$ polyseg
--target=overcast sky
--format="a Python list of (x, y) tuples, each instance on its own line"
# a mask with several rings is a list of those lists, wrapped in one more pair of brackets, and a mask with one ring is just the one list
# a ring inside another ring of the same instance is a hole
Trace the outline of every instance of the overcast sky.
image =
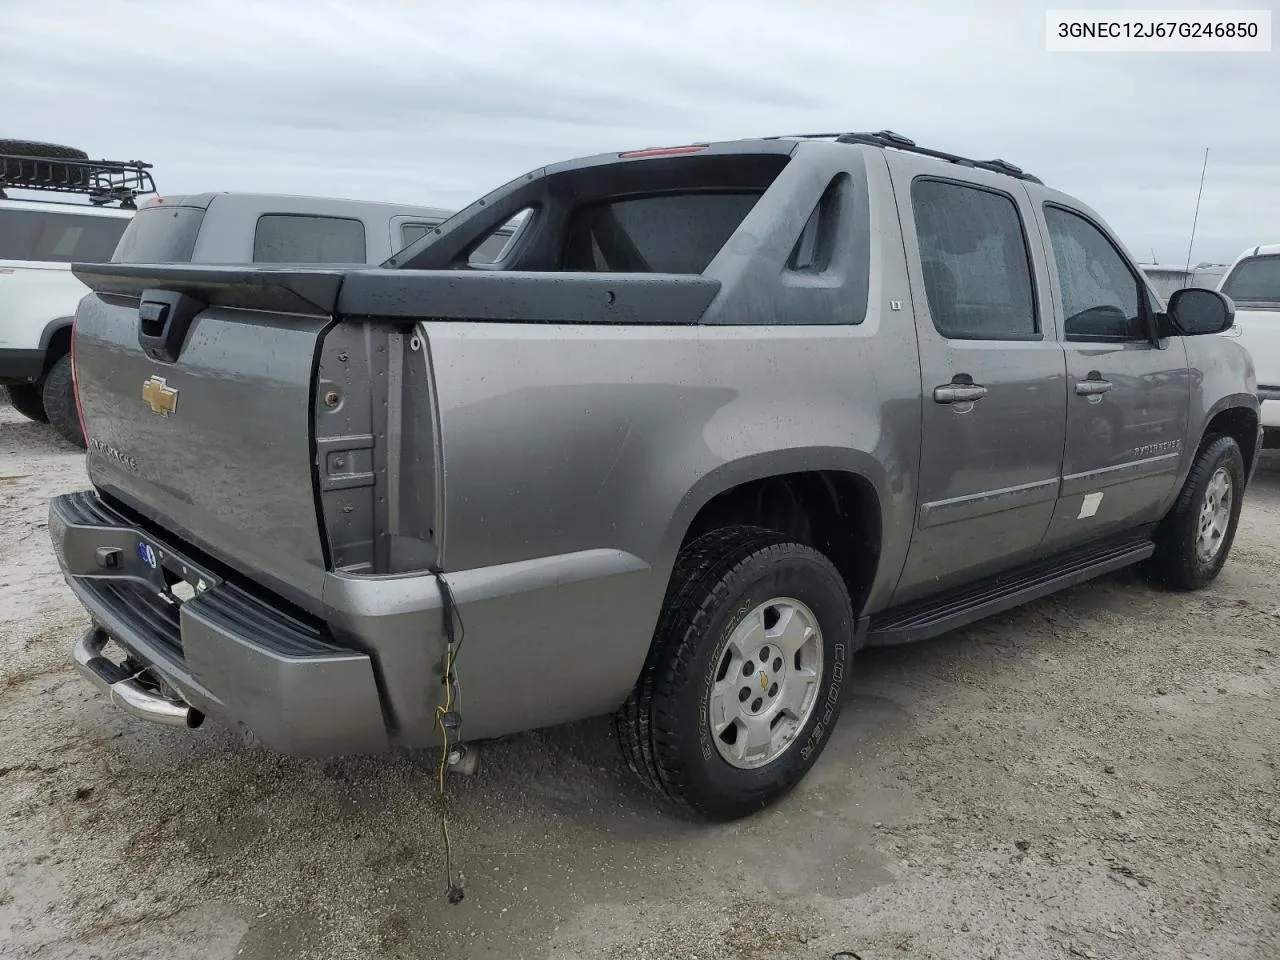
[[(928, 145), (973, 156), (1006, 158), (1100, 210), (1141, 260), (1185, 261), (1204, 148), (1211, 150), (1193, 260), (1231, 260), (1247, 245), (1280, 239), (1280, 54), (1073, 54), (1045, 52), (1045, 7), (1026, 3), (880, 3), (873, 0), (649, 0), (642, 2), (551, 0), (268, 0), (73, 0), (69, 3), (0, 0), (0, 135), (68, 143), (99, 157), (151, 161), (161, 191), (256, 190), (343, 196), (457, 207), (526, 170), (575, 155), (700, 140), (803, 131), (893, 129)], [(1275, 1), (1197, 2), (1199, 8), (1274, 7)]]

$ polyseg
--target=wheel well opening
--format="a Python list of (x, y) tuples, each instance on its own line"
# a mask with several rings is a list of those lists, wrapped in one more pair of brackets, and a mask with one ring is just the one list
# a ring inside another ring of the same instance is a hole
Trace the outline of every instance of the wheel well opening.
[(774, 530), (824, 553), (840, 571), (849, 592), (855, 614), (864, 606), (877, 568), (881, 546), (881, 515), (879, 503), (871, 483), (859, 475), (838, 471), (808, 471), (769, 477), (741, 484), (714, 497), (699, 510), (685, 535), (684, 544), (707, 532), (732, 525), (752, 525)]
[(52, 334), (45, 353), (44, 372), (47, 373), (54, 363), (70, 350), (71, 326), (67, 325), (58, 329)]
[(1258, 416), (1252, 411), (1245, 408), (1230, 408), (1219, 413), (1212, 418), (1205, 430), (1205, 437), (1224, 435), (1232, 437), (1240, 448), (1245, 463), (1246, 475), (1251, 467), (1257, 454), (1258, 438), (1257, 434)]

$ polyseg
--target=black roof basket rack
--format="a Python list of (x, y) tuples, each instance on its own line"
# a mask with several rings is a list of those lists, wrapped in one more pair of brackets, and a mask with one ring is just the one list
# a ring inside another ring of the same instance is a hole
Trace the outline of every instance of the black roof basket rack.
[(151, 170), (151, 164), (135, 161), (119, 161), (40, 157), (0, 153), (0, 199), (6, 199), (4, 188), (86, 195), (91, 204), (99, 206), (117, 202), (125, 209), (136, 209), (136, 196), (157, 193)]
[(833, 139), (838, 143), (861, 144), (885, 148), (892, 148), (928, 156), (965, 166), (992, 171), (1042, 185), (1041, 180), (1009, 162), (999, 159), (980, 161), (917, 145), (913, 140), (889, 130), (883, 130), (875, 133), (833, 133), (784, 135), (764, 138), (769, 139)]

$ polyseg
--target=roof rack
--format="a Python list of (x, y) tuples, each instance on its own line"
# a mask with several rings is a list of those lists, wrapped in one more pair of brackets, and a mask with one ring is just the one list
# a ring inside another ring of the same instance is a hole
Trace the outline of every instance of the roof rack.
[(136, 196), (158, 192), (150, 171), (152, 165), (139, 161), (119, 161), (37, 157), (12, 154), (0, 154), (0, 199), (7, 199), (4, 188), (79, 194), (87, 196), (91, 204), (100, 206), (115, 202), (125, 209), (136, 209)]
[(889, 130), (884, 130), (874, 133), (820, 133), (783, 135), (767, 137), (763, 139), (832, 139), (839, 143), (858, 144), (897, 149), (928, 156), (965, 166), (982, 169), (1039, 184), (1044, 183), (1040, 179), (1024, 171), (1015, 165), (1000, 159), (981, 161), (917, 145), (913, 140)]

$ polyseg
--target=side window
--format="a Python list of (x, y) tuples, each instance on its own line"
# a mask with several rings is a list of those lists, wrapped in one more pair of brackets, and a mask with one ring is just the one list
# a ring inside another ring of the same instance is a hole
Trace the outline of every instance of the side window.
[(0, 260), (19, 261), (32, 261), (41, 228), (39, 216), (26, 211), (0, 209)]
[(63, 213), (48, 213), (26, 210), (0, 210), (0, 259), (61, 263), (110, 261), (116, 245), (129, 222), (126, 217), (92, 216)]
[(254, 238), (253, 263), (307, 263), (362, 264), (367, 260), (364, 223), (357, 219), (288, 214), (267, 214), (259, 217)]
[(948, 339), (1026, 339), (1038, 336), (1030, 258), (1022, 223), (1015, 203), (1005, 195), (982, 188), (922, 178), (912, 184), (912, 202), (929, 308), (936, 328)]
[(1144, 340), (1148, 338), (1141, 289), (1138, 279), (1112, 243), (1099, 229), (1082, 216), (1057, 207), (1045, 206), (1045, 215), (1061, 288), (1065, 336), (1067, 340), (1105, 342)]

